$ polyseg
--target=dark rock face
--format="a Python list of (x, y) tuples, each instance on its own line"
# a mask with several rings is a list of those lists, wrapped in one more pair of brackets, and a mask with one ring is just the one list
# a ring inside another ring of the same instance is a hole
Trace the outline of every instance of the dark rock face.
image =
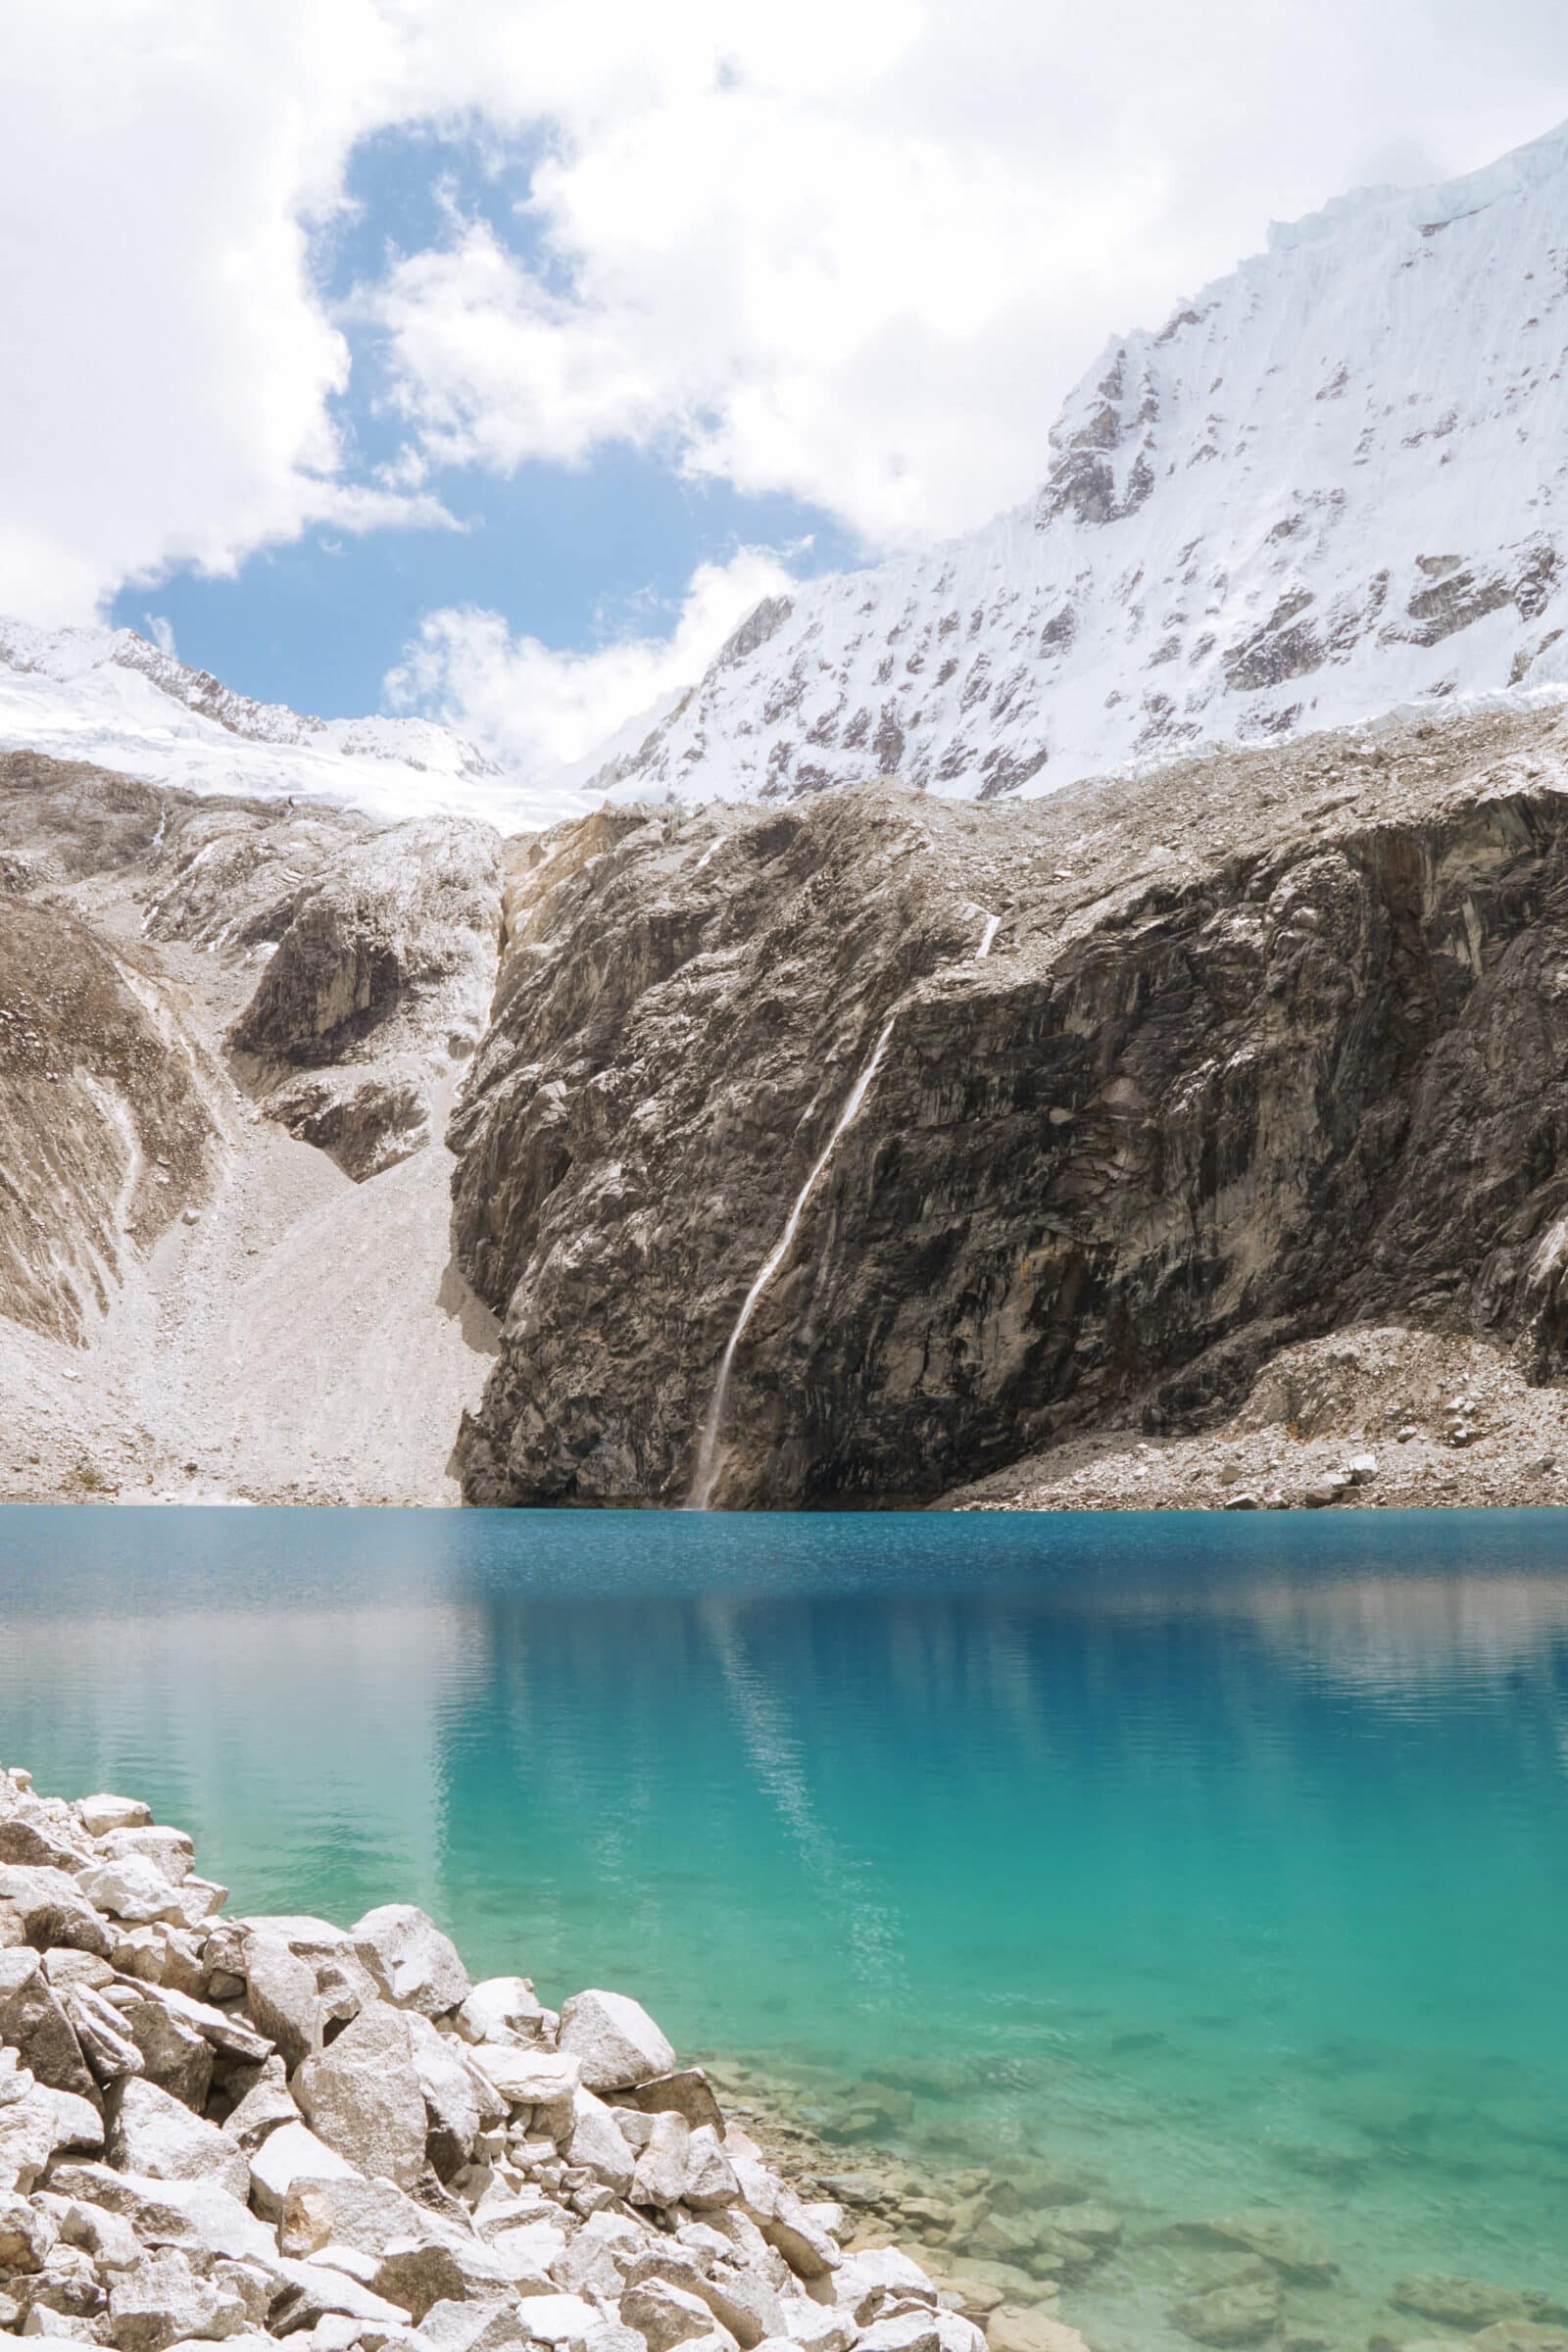
[[(741, 1338), (716, 1437), (716, 1501), (774, 1506), (924, 1498), (1042, 1445), (1056, 1431), (1136, 1409), (1174, 1427), (1234, 1407), (1260, 1364), (1286, 1341), (1373, 1316), (1513, 1338), (1540, 1377), (1557, 1376), (1568, 1335), (1568, 808), (1555, 718), (1395, 736), (1370, 768), (1346, 746), (1307, 745), (1000, 813), (869, 793), (737, 825), (710, 854), (712, 819), (646, 815), (561, 883), (544, 859), (456, 1135), (458, 1247), (476, 1287), (506, 1317), (504, 1355), (460, 1447), (472, 1501), (680, 1501), (734, 1322), (889, 1015), (893, 1026), (860, 1113), (842, 1135)], [(985, 914), (1003, 918), (994, 954), (976, 957)]]

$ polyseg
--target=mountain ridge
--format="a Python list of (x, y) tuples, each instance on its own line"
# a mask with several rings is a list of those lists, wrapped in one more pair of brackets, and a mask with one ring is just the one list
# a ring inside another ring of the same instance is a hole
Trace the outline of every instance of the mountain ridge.
[(757, 608), (675, 710), (594, 782), (618, 796), (786, 800), (879, 774), (965, 798), (1027, 794), (1200, 750), (1347, 726), (1405, 707), (1568, 685), (1568, 125), (1480, 172), (1427, 189), (1361, 191), (1269, 233), (1268, 249), (1176, 307), (1162, 326), (1114, 338), (1065, 402), (1050, 435), (1053, 465), (1035, 497), (958, 541), (801, 586)]

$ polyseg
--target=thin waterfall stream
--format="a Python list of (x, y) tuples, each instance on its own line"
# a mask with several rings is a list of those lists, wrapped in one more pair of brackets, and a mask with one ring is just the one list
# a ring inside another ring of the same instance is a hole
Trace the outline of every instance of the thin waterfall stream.
[[(786, 1257), (811, 1195), (830, 1162), (842, 1137), (858, 1118), (884, 1055), (897, 1016), (897, 1007), (884, 1024), (868, 1059), (860, 1071), (823, 1150), (811, 1167), (792, 1206), (780, 1239), (761, 1266), (749, 1289), (725, 1348), (700, 1439), (693, 1480), (684, 1508), (701, 1511), (710, 1509), (718, 1470), (718, 1442), (735, 1355), (757, 1306)], [(976, 960), (987, 958), (1000, 926), (1001, 916), (987, 915), (984, 932), (976, 952)]]

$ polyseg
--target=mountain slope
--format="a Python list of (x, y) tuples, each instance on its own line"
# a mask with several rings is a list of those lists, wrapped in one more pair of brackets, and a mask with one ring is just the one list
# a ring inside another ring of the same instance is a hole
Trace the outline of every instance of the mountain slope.
[(882, 773), (961, 797), (1043, 791), (1091, 773), (1177, 755), (1203, 741), (1255, 741), (1353, 722), (1410, 702), (1568, 681), (1568, 125), (1484, 172), (1433, 190), (1362, 192), (1271, 236), (1269, 249), (1179, 309), (1164, 326), (1112, 344), (1069, 400), (1050, 438), (1054, 462), (1037, 500), (963, 540), (867, 571), (820, 580), (758, 609), (676, 710), (598, 780), (627, 797), (670, 789), (682, 798), (788, 798)]
[(150, 782), (194, 791), (274, 799), (291, 795), (342, 803), (384, 818), (457, 814), (520, 825), (552, 821), (582, 803), (576, 794), (530, 790), (451, 730), (423, 718), (318, 719), (237, 694), (207, 672), (190, 668), (128, 629), (81, 628), (47, 631), (0, 618), (0, 751), (21, 750), (86, 761)]

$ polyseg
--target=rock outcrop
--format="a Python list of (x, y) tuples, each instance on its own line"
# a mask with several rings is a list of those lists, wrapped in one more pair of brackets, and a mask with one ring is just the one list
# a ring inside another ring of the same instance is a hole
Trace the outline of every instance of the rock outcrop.
[(374, 1175), (427, 1143), (441, 1076), (470, 1056), (482, 1033), (493, 984), (501, 919), (499, 836), (463, 819), (429, 819), (371, 834), (336, 854), (296, 901), (253, 995), (230, 1036), (270, 1112), (292, 1132), (329, 1152), (356, 1180)]
[(0, 2332), (64, 2337), (130, 2352), (291, 2339), (324, 2352), (986, 2352), (986, 2336), (919, 2266), (895, 2250), (842, 2252), (843, 2207), (806, 2200), (721, 2110), (703, 2072), (680, 2069), (657, 2026), (628, 1995), (590, 1990), (552, 2014), (521, 1979), (475, 1986), (435, 1924), (406, 1906), (385, 1906), (347, 1931), (313, 1917), (224, 1919), (225, 1889), (195, 1873), (189, 1839), (152, 1828), (144, 1805), (103, 1793), (73, 1804), (37, 1797), (24, 1771), (0, 1772)]
[(1281, 1346), (1372, 1318), (1500, 1339), (1543, 1380), (1561, 1373), (1568, 1327), (1568, 781), (1563, 721), (1550, 713), (1322, 739), (1002, 812), (869, 790), (750, 818), (622, 809), (535, 846), (488, 1036), (456, 1126), (458, 1236), (466, 1270), (505, 1321), (503, 1355), (461, 1444), (468, 1498), (488, 1502), (678, 1502), (691, 1494), (708, 1423), (716, 1502), (772, 1506), (922, 1500), (1069, 1432), (1139, 1414), (1152, 1430), (1197, 1426), (1234, 1408)]

